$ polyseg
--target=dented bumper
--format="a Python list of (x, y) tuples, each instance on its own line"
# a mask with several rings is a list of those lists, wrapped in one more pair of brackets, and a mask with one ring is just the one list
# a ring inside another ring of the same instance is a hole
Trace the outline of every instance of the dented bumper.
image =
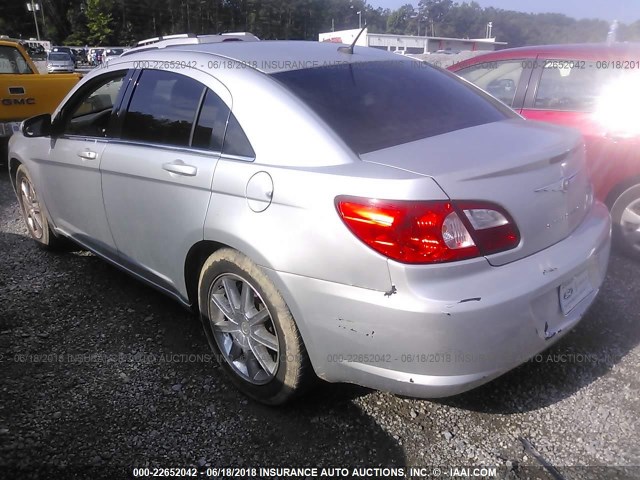
[(579, 322), (595, 299), (606, 274), (610, 248), (610, 219), (606, 207), (599, 203), (594, 205), (582, 224), (565, 240), (533, 255), (499, 267), (492, 266), (483, 258), (443, 265), (411, 266), (389, 262), (390, 277), (395, 288), (387, 292), (374, 291), (280, 272), (268, 272), (283, 293), (298, 324), (316, 373), (326, 381), (355, 383), (368, 387), (419, 397), (443, 397), (466, 391), (505, 373), (550, 346)]

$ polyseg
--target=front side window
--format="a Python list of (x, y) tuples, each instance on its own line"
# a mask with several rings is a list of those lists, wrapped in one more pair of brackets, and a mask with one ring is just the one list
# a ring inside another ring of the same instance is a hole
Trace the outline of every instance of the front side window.
[(177, 146), (190, 146), (191, 133), (201, 99), (204, 92), (204, 85), (188, 77), (172, 72), (151, 69), (142, 71), (129, 104), (123, 124), (121, 136), (124, 139), (149, 143)]
[(96, 137), (106, 137), (109, 123), (114, 106), (117, 102), (118, 96), (123, 85), (123, 80), (126, 74), (125, 70), (110, 74), (104, 75), (90, 91), (76, 99), (71, 99), (68, 107), (63, 108), (63, 114), (66, 119), (63, 134)]
[(466, 128), (511, 118), (517, 115), (502, 104), (474, 90), (456, 76), (419, 62), (391, 61), (380, 62), (362, 62), (273, 73), (272, 77), (278, 80), (316, 112), (345, 142), (355, 153), (362, 154)]
[(512, 107), (518, 85), (524, 69), (525, 62), (521, 60), (511, 60), (509, 61), (484, 62), (461, 70), (455, 73), (489, 93), (507, 105)]
[(618, 72), (608, 69), (598, 68), (597, 62), (589, 61), (549, 60), (544, 62), (543, 69), (536, 93), (533, 107), (537, 109), (568, 111), (581, 111), (585, 112), (592, 111), (596, 108), (600, 94)]
[(17, 48), (8, 46), (0, 46), (0, 74), (29, 74), (33, 73), (31, 69)]

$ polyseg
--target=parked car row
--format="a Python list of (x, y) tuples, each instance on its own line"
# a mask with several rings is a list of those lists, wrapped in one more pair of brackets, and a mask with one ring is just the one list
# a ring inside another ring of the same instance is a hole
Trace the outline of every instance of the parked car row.
[(21, 42), (22, 45), (33, 60), (43, 60), (47, 58), (47, 53), (42, 45), (38, 44), (28, 44), (25, 42)]
[[(100, 65), (112, 58), (120, 56), (126, 49), (118, 47), (108, 48), (77, 48), (62, 46), (54, 46), (47, 57), (48, 62), (53, 54), (64, 54), (68, 55), (73, 64), (74, 69), (80, 65), (84, 65), (88, 64), (92, 66)], [(49, 73), (53, 73), (61, 71), (68, 71), (57, 68), (55, 69), (49, 69)], [(55, 56), (57, 61), (61, 61), (63, 57)]]
[(100, 65), (107, 62), (109, 59), (117, 57), (121, 55), (127, 49), (123, 47), (113, 47), (111, 48), (92, 48), (88, 50), (88, 61), (90, 65), (95, 66)]
[(589, 44), (528, 47), (504, 50), (478, 56), (453, 65), (449, 69), (485, 90), (528, 119), (577, 128), (584, 135), (587, 151), (587, 162), (594, 185), (596, 197), (608, 205), (613, 219), (614, 235), (617, 245), (631, 256), (640, 259), (640, 90), (640, 44), (621, 43), (611, 45)]
[(124, 53), (125, 49), (123, 48), (108, 48), (103, 51), (101, 59), (102, 63), (105, 63), (112, 59), (118, 57)]
[(88, 61), (90, 65), (95, 66), (100, 65), (102, 62), (102, 56), (104, 49), (102, 48), (90, 48), (88, 52)]

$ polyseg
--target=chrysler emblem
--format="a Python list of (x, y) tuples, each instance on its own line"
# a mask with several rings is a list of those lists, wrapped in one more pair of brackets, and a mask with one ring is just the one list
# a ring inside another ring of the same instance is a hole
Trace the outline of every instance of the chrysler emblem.
[(536, 189), (535, 192), (556, 192), (567, 193), (570, 187), (571, 183), (580, 172), (576, 172), (569, 176), (564, 177), (557, 181), (553, 183), (543, 187)]

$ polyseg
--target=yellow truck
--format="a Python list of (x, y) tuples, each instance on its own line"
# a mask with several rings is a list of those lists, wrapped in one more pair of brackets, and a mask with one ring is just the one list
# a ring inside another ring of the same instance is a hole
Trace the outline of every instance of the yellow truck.
[(15, 41), (0, 39), (0, 163), (6, 162), (8, 138), (17, 130), (21, 121), (35, 115), (53, 112), (59, 103), (79, 80), (81, 76), (77, 74), (39, 74), (38, 69), (22, 46)]

